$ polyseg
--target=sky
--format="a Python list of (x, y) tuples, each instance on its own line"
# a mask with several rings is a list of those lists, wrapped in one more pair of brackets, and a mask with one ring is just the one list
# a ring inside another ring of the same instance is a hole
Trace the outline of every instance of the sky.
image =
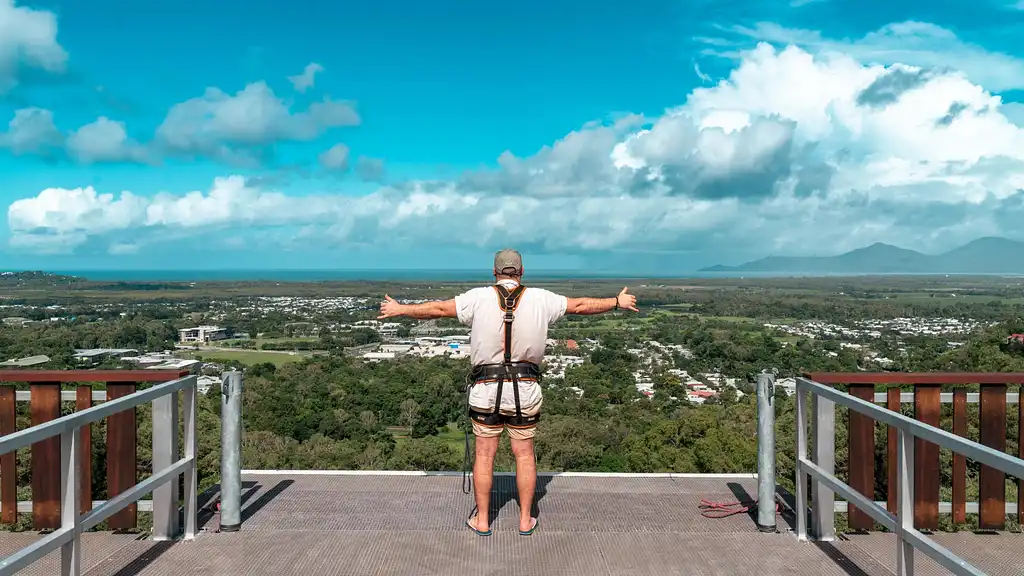
[(1006, 0), (858, 1), (823, 0), (523, 1), (514, 3), (237, 0), (92, 0), (0, 0), (0, 202), (7, 214), (0, 232), (0, 269), (98, 270), (281, 269), (487, 269), (497, 248), (517, 247), (529, 269), (679, 274), (716, 263), (733, 264), (770, 255), (832, 255), (881, 241), (934, 254), (984, 236), (1024, 237), (1024, 0)]

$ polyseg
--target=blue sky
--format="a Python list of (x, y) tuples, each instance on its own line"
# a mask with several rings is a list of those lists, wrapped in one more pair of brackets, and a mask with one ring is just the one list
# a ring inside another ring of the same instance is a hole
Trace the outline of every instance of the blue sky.
[(518, 246), (535, 268), (675, 273), (772, 254), (830, 254), (881, 240), (934, 253), (987, 234), (1017, 238), (1024, 202), (1024, 46), (1024, 5), (1011, 0), (919, 2), (755, 1), (517, 2), (514, 6), (469, 2), (376, 2), (166, 1), (0, 2), (0, 203), (8, 210), (0, 234), (0, 268), (66, 269), (317, 268), (485, 268), (495, 248)]

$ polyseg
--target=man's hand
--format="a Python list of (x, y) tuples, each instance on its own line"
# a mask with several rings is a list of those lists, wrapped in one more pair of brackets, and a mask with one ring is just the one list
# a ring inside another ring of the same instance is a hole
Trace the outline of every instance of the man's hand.
[(616, 299), (619, 307), (621, 309), (629, 310), (634, 312), (638, 312), (636, 305), (637, 300), (635, 296), (627, 293), (628, 288), (624, 287), (621, 292), (617, 295)]
[(604, 313), (614, 310), (616, 306), (620, 309), (638, 312), (636, 305), (636, 296), (627, 293), (628, 288), (624, 287), (620, 293), (614, 298), (567, 298), (566, 314), (583, 314), (583, 315)]
[(389, 296), (385, 294), (384, 299), (380, 305), (380, 314), (377, 319), (382, 319), (404, 315), (404, 305), (396, 301)]

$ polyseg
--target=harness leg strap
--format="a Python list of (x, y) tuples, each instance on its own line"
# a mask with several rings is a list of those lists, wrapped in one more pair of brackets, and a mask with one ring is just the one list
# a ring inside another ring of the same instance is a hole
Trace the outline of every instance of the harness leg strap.
[(522, 419), (519, 388), (519, 380), (513, 372), (511, 375), (511, 380), (513, 388), (515, 407), (515, 415), (517, 420)]

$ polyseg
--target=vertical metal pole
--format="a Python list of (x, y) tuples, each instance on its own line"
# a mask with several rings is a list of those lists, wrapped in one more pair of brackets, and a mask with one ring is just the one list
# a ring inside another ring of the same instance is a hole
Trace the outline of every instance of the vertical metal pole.
[(774, 425), (775, 421), (774, 392), (774, 377), (770, 374), (758, 374), (757, 379), (758, 456), (758, 514), (756, 523), (761, 532), (776, 532), (775, 471), (775, 444)]
[[(178, 449), (178, 392), (173, 392), (152, 401), (153, 411), (153, 435), (152, 442), (153, 472), (157, 473), (170, 467), (177, 461)], [(174, 479), (154, 489), (153, 494), (153, 540), (158, 541), (171, 540), (177, 536), (178, 506), (179, 494), (177, 476)]]
[[(835, 475), (835, 413), (834, 402), (813, 394), (813, 413), (814, 463), (825, 472), (831, 475)], [(834, 492), (821, 482), (815, 481), (813, 485), (812, 502), (812, 523), (816, 539), (823, 541), (832, 541), (835, 537), (835, 515)]]
[(914, 571), (914, 549), (912, 543), (906, 540), (904, 536), (905, 531), (913, 529), (914, 525), (914, 435), (900, 428), (897, 432), (897, 499), (897, 575), (902, 576), (912, 576)]
[(62, 576), (79, 576), (81, 572), (81, 559), (82, 555), (81, 540), (80, 511), (80, 482), (79, 469), (80, 463), (79, 446), (81, 441), (80, 428), (76, 427), (63, 432), (60, 437), (61, 447), (61, 524), (63, 529), (72, 531), (72, 539), (62, 546), (61, 553)]
[(797, 536), (799, 540), (807, 540), (807, 499), (808, 475), (804, 472), (802, 463), (807, 459), (807, 393), (800, 385), (801, 380), (798, 379), (796, 391), (796, 423), (797, 427), (796, 438), (796, 496), (795, 507)]
[(236, 370), (222, 374), (222, 435), (221, 458), (221, 497), (220, 528), (221, 532), (233, 532), (240, 530), (241, 520), (240, 508), (241, 486), (241, 431), (242, 427), (241, 408), (241, 398), (243, 382), (242, 374)]
[(197, 378), (193, 376), (191, 385), (183, 390), (184, 446), (184, 458), (190, 460), (190, 465), (184, 474), (184, 516), (185, 528), (184, 539), (189, 540), (194, 539), (197, 529), (197, 514), (198, 510), (197, 491), (196, 433), (197, 387)]

